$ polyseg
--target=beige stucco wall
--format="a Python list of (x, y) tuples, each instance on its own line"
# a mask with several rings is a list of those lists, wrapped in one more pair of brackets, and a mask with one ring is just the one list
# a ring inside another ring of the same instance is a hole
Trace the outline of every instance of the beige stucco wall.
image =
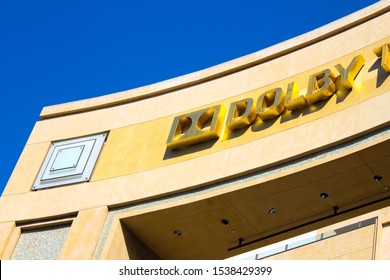
[[(390, 123), (390, 81), (385, 78), (374, 50), (390, 42), (390, 14), (389, 1), (382, 1), (370, 7), (322, 28), (254, 54), (192, 74), (142, 88), (96, 98), (47, 107), (41, 113), (42, 121), (37, 122), (30, 136), (0, 200), (0, 221), (5, 233), (0, 238), (0, 245), (7, 243), (15, 222), (55, 217), (72, 213), (79, 213), (73, 224), (61, 258), (90, 258), (109, 207), (143, 201), (168, 194), (182, 192), (231, 177), (276, 165), (349, 140)], [(277, 86), (286, 89), (289, 83), (296, 82), (304, 92), (310, 76), (328, 67), (337, 75), (335, 65), (340, 64), (346, 67), (356, 55), (363, 55), (365, 64), (356, 79), (354, 89), (347, 95), (335, 94), (327, 100), (291, 114), (287, 111), (277, 118), (268, 122), (255, 124), (240, 134), (176, 151), (168, 150), (166, 143), (174, 117), (206, 107), (221, 104), (228, 109), (232, 102), (249, 97), (255, 100), (262, 93)], [(32, 192), (31, 187), (52, 142), (101, 132), (110, 132), (95, 168), (90, 182)], [(388, 135), (363, 145), (370, 146), (389, 139)], [(71, 249), (81, 242), (85, 246), (79, 253)], [(112, 251), (107, 249), (104, 254), (109, 258)], [(111, 242), (121, 244), (120, 237)], [(121, 236), (119, 226), (116, 235)], [(305, 169), (308, 165), (293, 170)], [(356, 151), (352, 149), (345, 154)]]
[(317, 230), (317, 233), (325, 233), (332, 230), (349, 225), (356, 222), (371, 218), (377, 218), (376, 224), (371, 225), (358, 229), (317, 242), (268, 257), (264, 260), (322, 260), (326, 259), (331, 260), (390, 260), (389, 250), (390, 248), (389, 242), (390, 234), (390, 215), (389, 217), (390, 206), (379, 210), (351, 219)]
[(80, 260), (92, 259), (94, 251), (108, 211), (107, 207), (99, 207), (97, 208), (89, 209), (80, 211), (77, 217), (73, 223), (65, 243), (63, 247), (61, 252), (60, 259), (69, 259), (73, 260), (82, 259)]
[(390, 223), (389, 225), (388, 223), (384, 225), (383, 230), (383, 241), (382, 239), (383, 245), (383, 259), (390, 260)]
[(372, 225), (367, 227), (338, 236), (315, 243), (290, 251), (267, 258), (265, 259), (269, 260), (322, 260), (326, 259), (333, 260), (369, 260), (373, 259), (373, 251), (375, 231), (375, 226)]

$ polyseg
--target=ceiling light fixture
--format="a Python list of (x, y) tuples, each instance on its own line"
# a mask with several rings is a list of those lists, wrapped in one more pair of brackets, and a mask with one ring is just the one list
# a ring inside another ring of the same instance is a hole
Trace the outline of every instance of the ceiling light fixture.
[(227, 226), (228, 226), (230, 222), (228, 222), (230, 221), (226, 219), (222, 219), (221, 222), (222, 225)]
[(179, 230), (174, 230), (174, 232), (173, 232), (175, 236), (181, 236), (182, 234), (183, 233)]
[(269, 207), (271, 208), (268, 208), (268, 214), (273, 215), (277, 214), (278, 213), (278, 209), (273, 207)]
[(328, 194), (324, 192), (325, 193), (321, 193), (320, 196), (323, 200), (324, 199), (328, 198), (329, 195)]
[(378, 182), (382, 180), (382, 176), (380, 175), (375, 175), (374, 178), (374, 180)]

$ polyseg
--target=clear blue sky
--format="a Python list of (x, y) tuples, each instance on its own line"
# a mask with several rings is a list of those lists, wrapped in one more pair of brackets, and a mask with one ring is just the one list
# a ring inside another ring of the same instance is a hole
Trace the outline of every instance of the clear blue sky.
[(139, 0), (0, 0), (0, 91), (2, 103), (1, 115), (0, 194), (6, 184), (43, 107), (107, 94), (143, 86), (203, 69), (265, 48), (312, 30), (377, 2), (373, 0), (311, 1), (213, 0), (169, 0), (161, 1)]

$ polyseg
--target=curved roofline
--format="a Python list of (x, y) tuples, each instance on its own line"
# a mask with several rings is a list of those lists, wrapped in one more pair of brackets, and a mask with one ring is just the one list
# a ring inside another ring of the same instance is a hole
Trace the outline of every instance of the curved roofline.
[(274, 59), (293, 52), (331, 37), (361, 24), (390, 11), (390, 0), (383, 0), (340, 19), (321, 27), (293, 38), (272, 46), (248, 55), (195, 72), (156, 83), (129, 90), (119, 92), (82, 100), (44, 107), (41, 112), (40, 116), (41, 120), (62, 116), (110, 107), (136, 101), (171, 92), (176, 90), (195, 85), (237, 72), (248, 68)]

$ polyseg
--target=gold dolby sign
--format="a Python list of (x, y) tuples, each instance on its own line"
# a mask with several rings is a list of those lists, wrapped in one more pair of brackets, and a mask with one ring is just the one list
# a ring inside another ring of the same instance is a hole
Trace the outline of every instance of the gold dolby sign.
[[(270, 120), (276, 118), (286, 110), (295, 111), (303, 108), (309, 105), (330, 98), (336, 91), (348, 92), (352, 90), (355, 79), (364, 65), (366, 59), (361, 55), (357, 55), (350, 61), (349, 65), (344, 66), (340, 64), (334, 65), (339, 74), (337, 75), (328, 68), (313, 74), (308, 77), (308, 86), (305, 94), (301, 95), (296, 81), (288, 84), (286, 91), (279, 87), (274, 88), (259, 95), (256, 101), (252, 98), (245, 98), (231, 103), (226, 118), (226, 108), (222, 105), (218, 105), (206, 108), (175, 117), (172, 126), (167, 142), (167, 147), (171, 149), (181, 148), (193, 144), (202, 142), (213, 139), (219, 138), (223, 129), (227, 129), (231, 131), (249, 126), (255, 121), (257, 117), (264, 121)], [(390, 44), (385, 44), (380, 48), (373, 51), (381, 59), (381, 66), (386, 72), (390, 73)]]

